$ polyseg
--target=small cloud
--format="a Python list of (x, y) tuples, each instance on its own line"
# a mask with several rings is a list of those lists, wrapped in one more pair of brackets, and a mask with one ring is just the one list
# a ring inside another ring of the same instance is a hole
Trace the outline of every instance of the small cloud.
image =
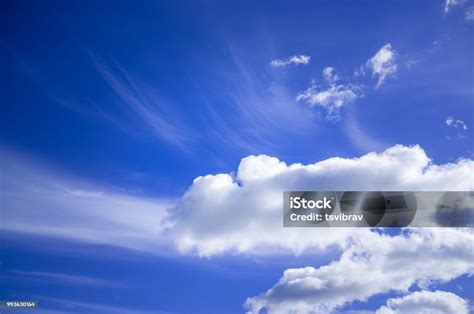
[(446, 125), (447, 125), (454, 128), (458, 129), (467, 130), (468, 128), (464, 121), (455, 119), (453, 117), (449, 116), (448, 116), (445, 121)]
[(334, 83), (339, 80), (339, 78), (337, 74), (335, 74), (335, 71), (333, 67), (326, 67), (323, 71), (323, 75), (325, 80), (329, 83)]
[(394, 314), (411, 312), (412, 313), (434, 313), (440, 311), (444, 313), (455, 313), (459, 314), (463, 313), (467, 314), (469, 311), (469, 305), (468, 301), (453, 293), (438, 290), (436, 291), (418, 291), (399, 298), (391, 298), (387, 300), (386, 304), (377, 310), (375, 314)]
[(474, 7), (469, 7), (471, 8), (468, 8), (465, 14), (465, 20), (468, 21), (474, 21)]
[(295, 55), (286, 59), (276, 59), (271, 61), (271, 66), (276, 68), (279, 67), (285, 67), (292, 64), (294, 65), (307, 64), (311, 61), (311, 57), (307, 55)]
[(322, 71), (323, 78), (326, 84), (318, 85), (313, 81), (310, 87), (297, 95), (296, 100), (299, 101), (305, 101), (310, 107), (319, 106), (323, 108), (327, 111), (327, 119), (337, 119), (339, 116), (339, 112), (342, 107), (353, 102), (358, 98), (363, 97), (362, 88), (360, 87), (349, 83), (345, 84), (336, 84), (341, 79), (336, 73), (334, 67), (327, 67)]
[(326, 109), (330, 116), (337, 115), (340, 108), (347, 104), (351, 103), (359, 97), (356, 88), (350, 85), (333, 85), (326, 89), (320, 87), (316, 85), (312, 85), (305, 91), (301, 93), (296, 97), (297, 101), (305, 101), (311, 106), (320, 106)]
[(464, 0), (446, 0), (445, 2), (445, 6), (444, 10), (446, 14), (448, 13), (451, 8), (464, 3)]
[(392, 47), (390, 43), (388, 43), (381, 48), (373, 57), (368, 60), (366, 67), (371, 71), (373, 76), (378, 78), (377, 88), (383, 84), (387, 77), (395, 74), (397, 70), (397, 66), (395, 62), (396, 52)]

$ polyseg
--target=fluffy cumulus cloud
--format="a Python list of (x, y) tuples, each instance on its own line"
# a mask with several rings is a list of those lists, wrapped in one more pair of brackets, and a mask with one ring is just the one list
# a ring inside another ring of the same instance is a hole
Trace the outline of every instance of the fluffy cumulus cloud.
[(337, 83), (340, 79), (333, 67), (328, 67), (323, 70), (323, 78), (326, 84), (318, 85), (313, 82), (309, 88), (297, 95), (296, 100), (305, 102), (311, 106), (318, 106), (323, 108), (326, 110), (328, 118), (337, 118), (339, 114), (340, 109), (344, 106), (354, 102), (358, 98), (363, 96), (362, 90), (359, 86), (348, 83)]
[(464, 121), (456, 119), (450, 116), (448, 116), (445, 121), (446, 125), (457, 129), (467, 130), (468, 128)]
[(311, 57), (307, 55), (295, 55), (285, 59), (276, 59), (271, 61), (270, 65), (277, 68), (280, 67), (285, 67), (289, 65), (294, 65), (307, 64), (311, 61)]
[[(391, 292), (407, 293), (412, 286), (416, 285), (423, 288), (437, 282), (446, 282), (464, 274), (473, 274), (474, 268), (472, 261), (474, 257), (473, 248), (474, 235), (471, 230), (420, 229), (407, 231), (397, 236), (389, 236), (373, 232), (367, 235), (354, 238), (338, 260), (318, 268), (309, 267), (286, 270), (278, 282), (270, 289), (258, 296), (248, 299), (245, 305), (251, 313), (257, 313), (264, 308), (270, 313), (329, 313), (356, 300), (365, 301), (372, 295)], [(389, 300), (388, 306), (379, 309), (379, 313), (390, 313), (399, 311), (403, 313), (423, 313), (416, 309), (429, 308), (429, 296), (416, 294), (404, 299)], [(445, 304), (446, 309), (463, 309), (467, 308), (457, 299), (447, 298), (443, 295), (443, 300), (431, 300), (431, 307), (435, 304)], [(455, 311), (442, 311), (442, 313), (464, 313)]]
[(467, 301), (452, 293), (443, 291), (418, 291), (403, 297), (397, 298), (392, 298), (388, 300), (386, 305), (377, 310), (375, 314), (398, 314), (407, 313), (430, 314), (467, 314), (469, 310)]
[(396, 53), (389, 42), (381, 48), (373, 57), (369, 59), (366, 66), (372, 73), (372, 75), (378, 79), (377, 85), (376, 86), (377, 88), (383, 84), (388, 77), (394, 75), (397, 70), (397, 66), (395, 60)]
[(299, 164), (288, 164), (276, 158), (263, 155), (245, 157), (241, 162), (236, 172), (197, 177), (174, 209), (170, 211), (170, 224), (174, 224), (169, 231), (179, 250), (207, 256), (225, 252), (248, 252), (262, 255), (269, 249), (280, 249), (300, 252), (314, 247), (323, 248), (332, 245), (345, 246), (348, 239), (360, 237), (372, 233), (367, 229), (354, 229), (282, 228), (282, 212), (283, 204), (282, 191), (289, 190), (463, 190), (472, 190), (472, 174), (474, 170), (474, 161), (466, 160), (440, 165), (433, 164), (423, 149), (418, 146), (409, 147), (398, 145), (379, 153), (372, 153), (356, 158), (332, 158), (307, 165)]

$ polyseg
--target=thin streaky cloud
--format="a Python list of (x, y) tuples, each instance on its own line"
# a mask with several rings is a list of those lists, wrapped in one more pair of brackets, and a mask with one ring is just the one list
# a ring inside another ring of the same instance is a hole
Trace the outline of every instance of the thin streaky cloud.
[(162, 220), (166, 215), (166, 209), (172, 206), (174, 200), (153, 198), (136, 195), (130, 192), (120, 191), (106, 187), (98, 187), (92, 183), (70, 177), (64, 173), (59, 173), (50, 167), (40, 165), (18, 154), (0, 149), (0, 160), (5, 170), (2, 178), (5, 183), (0, 185), (0, 192), (4, 209), (2, 213), (4, 220), (0, 227), (0, 231), (65, 239), (79, 242), (113, 246), (151, 253), (158, 253), (157, 247), (161, 240), (159, 236), (163, 227)]
[(375, 151), (379, 151), (386, 147), (390, 147), (389, 143), (382, 141), (374, 136), (368, 133), (360, 123), (358, 122), (354, 112), (350, 112), (347, 116), (345, 120), (345, 126), (344, 130), (351, 143), (358, 149), (363, 152)]
[(56, 272), (30, 271), (26, 271), (16, 270), (10, 272), (7, 276), (17, 277), (13, 280), (23, 279), (29, 282), (34, 281), (39, 281), (44, 282), (50, 284), (54, 283), (59, 284), (70, 286), (71, 285), (79, 285), (99, 287), (125, 287), (122, 283), (114, 281), (87, 276), (81, 275), (60, 273)]
[(54, 314), (57, 311), (61, 311), (65, 310), (64, 314), (65, 313), (85, 313), (106, 314), (110, 313), (133, 314), (170, 314), (174, 312), (162, 311), (158, 309), (147, 310), (136, 308), (131, 308), (109, 304), (103, 303), (84, 302), (71, 299), (60, 298), (38, 295), (34, 298), (40, 302), (45, 301), (48, 303), (49, 310), (52, 310)]
[(304, 65), (309, 64), (310, 60), (311, 60), (311, 56), (307, 55), (295, 55), (285, 59), (275, 59), (271, 61), (270, 65), (275, 68), (284, 67), (291, 65), (300, 65), (300, 64)]
[[(297, 136), (306, 134), (316, 128), (309, 114), (310, 109), (295, 105), (293, 97), (285, 86), (276, 82), (269, 87), (267, 83), (261, 79), (261, 74), (247, 62), (241, 51), (235, 47), (232, 43), (228, 43), (228, 48), (232, 63), (223, 72), (232, 74), (219, 77), (225, 84), (219, 92), (225, 92), (225, 99), (219, 103), (208, 102), (205, 111), (206, 128), (211, 135), (209, 139), (214, 142), (234, 149), (248, 153), (279, 149), (275, 144), (285, 136)], [(287, 128), (288, 117), (293, 117), (294, 127)]]
[(98, 57), (90, 53), (89, 54), (97, 71), (114, 92), (122, 101), (126, 109), (141, 119), (145, 124), (149, 126), (156, 136), (172, 144), (185, 151), (189, 151), (190, 145), (194, 142), (196, 133), (180, 121), (179, 117), (170, 113), (168, 104), (163, 104), (162, 100), (145, 93), (141, 87), (132, 79), (130, 74), (118, 64), (115, 64), (114, 70)]

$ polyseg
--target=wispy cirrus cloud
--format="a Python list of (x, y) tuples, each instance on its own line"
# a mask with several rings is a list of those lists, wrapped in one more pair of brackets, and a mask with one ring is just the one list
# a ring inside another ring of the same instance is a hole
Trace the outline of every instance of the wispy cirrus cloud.
[(15, 270), (7, 273), (2, 277), (8, 280), (16, 280), (14, 281), (22, 280), (31, 284), (31, 282), (39, 282), (50, 285), (52, 284), (69, 286), (74, 285), (80, 285), (92, 287), (102, 287), (106, 288), (117, 287), (124, 287), (123, 283), (118, 282), (99, 278), (82, 275), (61, 273), (55, 272), (33, 271), (27, 271)]
[(285, 67), (291, 65), (302, 65), (309, 64), (310, 60), (311, 60), (311, 56), (307, 55), (295, 55), (285, 59), (276, 59), (272, 60), (270, 64), (271, 66), (276, 68)]
[(346, 116), (344, 130), (347, 136), (350, 141), (355, 147), (361, 151), (365, 152), (372, 151), (380, 151), (387, 147), (391, 146), (387, 142), (379, 139), (376, 134), (370, 134), (366, 131), (364, 126), (358, 120), (354, 112), (348, 112), (350, 113)]
[[(180, 116), (171, 110), (172, 107), (163, 100), (153, 93), (147, 92), (148, 89), (141, 87), (126, 70), (116, 63), (113, 67), (106, 64), (103, 60), (91, 53), (89, 54), (97, 71), (124, 105), (125, 115), (132, 114), (141, 120), (147, 126), (151, 129), (154, 135), (163, 140), (168, 142), (185, 151), (189, 151), (191, 145), (196, 139), (196, 132), (183, 122)], [(111, 115), (107, 114), (108, 118)]]
[(67, 175), (61, 174), (47, 166), (39, 166), (37, 162), (0, 148), (0, 159), (3, 169), (0, 191), (2, 198), (2, 222), (0, 226), (1, 231), (58, 238), (82, 242), (109, 245), (141, 251), (156, 252), (159, 240), (159, 236), (163, 228), (162, 220), (166, 215), (166, 208), (171, 206), (173, 202), (167, 199), (154, 199), (136, 195), (116, 189), (100, 187), (83, 180), (72, 178)]
[(102, 303), (78, 301), (73, 299), (60, 298), (54, 297), (49, 297), (41, 295), (37, 295), (34, 299), (43, 301), (48, 305), (43, 305), (39, 308), (34, 310), (35, 313), (44, 314), (55, 314), (78, 313), (85, 313), (106, 314), (111, 313), (134, 314), (172, 314), (172, 312), (162, 311), (158, 309), (148, 310), (141, 309), (139, 306), (131, 307), (118, 306), (114, 304), (106, 304)]
[[(210, 135), (209, 139), (220, 145), (225, 145), (229, 148), (235, 149), (246, 154), (278, 149), (275, 143), (283, 138), (300, 136), (311, 132), (316, 129), (310, 114), (312, 110), (295, 105), (294, 98), (284, 84), (276, 81), (269, 83), (262, 79), (262, 73), (258, 71), (250, 64), (242, 51), (229, 43), (228, 45), (229, 53), (232, 63), (219, 73), (219, 81), (222, 86), (219, 92), (225, 92), (225, 97), (218, 102), (209, 102), (204, 112), (206, 121), (205, 127)], [(293, 125), (290, 129), (287, 125), (290, 116)], [(212, 95), (217, 91), (213, 91), (208, 94)], [(222, 72), (227, 74), (222, 77)]]

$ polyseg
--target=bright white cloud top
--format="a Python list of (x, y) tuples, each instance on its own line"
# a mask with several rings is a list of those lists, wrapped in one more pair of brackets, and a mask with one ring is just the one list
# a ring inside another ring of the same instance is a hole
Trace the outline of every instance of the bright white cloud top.
[(429, 314), (467, 314), (469, 311), (469, 305), (467, 301), (452, 293), (443, 291), (418, 291), (403, 297), (397, 298), (392, 298), (388, 300), (386, 305), (377, 310), (375, 314), (401, 314), (406, 313)]
[(295, 55), (285, 59), (278, 59), (272, 60), (270, 64), (271, 66), (276, 68), (285, 67), (291, 65), (309, 64), (311, 57), (307, 55)]

